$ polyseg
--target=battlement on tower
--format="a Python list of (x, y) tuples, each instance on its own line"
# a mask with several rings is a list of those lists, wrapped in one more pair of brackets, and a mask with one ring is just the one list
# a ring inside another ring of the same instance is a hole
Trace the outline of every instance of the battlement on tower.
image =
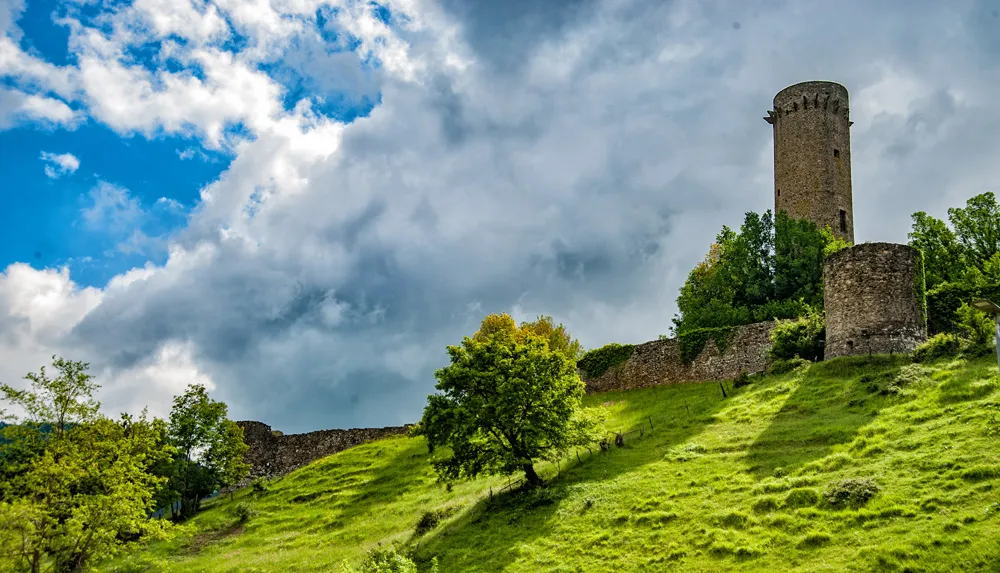
[(764, 120), (773, 125), (777, 119), (800, 111), (811, 110), (823, 110), (849, 120), (849, 95), (845, 87), (837, 83), (815, 81), (799, 83), (784, 89), (775, 96), (772, 110), (768, 110)]

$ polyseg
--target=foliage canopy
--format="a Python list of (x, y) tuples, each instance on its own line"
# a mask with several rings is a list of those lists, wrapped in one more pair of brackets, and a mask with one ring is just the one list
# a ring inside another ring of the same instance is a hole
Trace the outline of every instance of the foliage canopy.
[(145, 536), (162, 534), (166, 529), (164, 522), (148, 519), (157, 489), (164, 482), (151, 469), (170, 456), (172, 449), (165, 441), (165, 426), (161, 420), (147, 421), (145, 412), (137, 419), (125, 414), (117, 422), (101, 416), (92, 394), (99, 387), (86, 372), (88, 364), (52, 357), (57, 376), (51, 379), (44, 369), (24, 377), (31, 382), (29, 389), (16, 389), (6, 384), (0, 385), (0, 398), (26, 413), (22, 423), (4, 426), (0, 443), (0, 472), (4, 475), (0, 490), (0, 560), (1, 570), (40, 572), (44, 567), (57, 572), (83, 570), (91, 560), (115, 554), (131, 542)]
[(705, 259), (691, 271), (677, 300), (679, 314), (673, 320), (673, 334), (678, 335), (697, 329), (727, 327), (780, 318), (796, 318), (809, 312), (810, 307), (823, 308), (822, 272), (824, 256), (849, 245), (835, 237), (828, 229), (820, 229), (812, 221), (792, 219), (783, 211), (773, 218), (770, 210), (761, 215), (749, 211), (738, 233), (724, 225)]
[(436, 371), (438, 393), (430, 395), (418, 431), (426, 436), (431, 450), (443, 446), (450, 448), (450, 455), (433, 461), (437, 471), (446, 479), (477, 476), (481, 474), (510, 474), (522, 470), (530, 485), (541, 482), (533, 466), (534, 462), (561, 454), (574, 445), (591, 441), (594, 422), (584, 414), (581, 405), (585, 387), (577, 374), (575, 361), (564, 352), (552, 350), (547, 340), (529, 329), (518, 328), (508, 315), (489, 315), (483, 321), (480, 329), (472, 338), (466, 337), (460, 346), (448, 346), (451, 365)]

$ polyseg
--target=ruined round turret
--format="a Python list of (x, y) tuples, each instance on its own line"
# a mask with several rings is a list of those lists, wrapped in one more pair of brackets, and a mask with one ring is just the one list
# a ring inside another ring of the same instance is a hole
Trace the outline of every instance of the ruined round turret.
[(813, 221), (821, 228), (829, 226), (835, 235), (850, 242), (854, 242), (850, 138), (849, 98), (847, 89), (840, 84), (826, 81), (808, 81), (789, 86), (777, 93), (773, 101), (773, 107), (763, 119), (773, 126), (775, 194), (775, 214), (784, 211), (793, 219), (805, 219)]
[(826, 336), (825, 359), (849, 355), (909, 352), (926, 339), (926, 321), (923, 266), (921, 252), (907, 245), (887, 243), (866, 243), (842, 250), (829, 256), (824, 263), (824, 300), (826, 320)]

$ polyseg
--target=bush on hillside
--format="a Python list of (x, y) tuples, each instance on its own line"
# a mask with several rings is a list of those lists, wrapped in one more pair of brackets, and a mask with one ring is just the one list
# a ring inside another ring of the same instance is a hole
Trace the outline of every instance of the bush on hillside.
[(984, 356), (993, 352), (994, 348), (994, 342), (995, 324), (993, 319), (985, 313), (974, 308), (964, 302), (956, 312), (956, 326), (963, 339), (962, 351), (966, 356), (973, 357)]
[(942, 332), (956, 332), (958, 328), (958, 321), (957, 310), (965, 303), (980, 298), (985, 298), (995, 301), (1000, 301), (1000, 284), (990, 284), (978, 286), (971, 286), (966, 284), (944, 283), (927, 292), (928, 324), (928, 333), (935, 334)]
[(822, 314), (811, 312), (805, 316), (795, 320), (779, 321), (770, 334), (771, 346), (769, 353), (771, 360), (787, 360), (795, 358), (800, 358), (812, 361), (822, 361), (825, 338), (825, 321)]
[(267, 492), (269, 488), (269, 483), (267, 478), (261, 477), (254, 480), (251, 484), (251, 489), (253, 493), (258, 494), (263, 494)]
[[(417, 565), (409, 556), (402, 554), (395, 548), (384, 549), (377, 547), (368, 552), (358, 568), (354, 568), (345, 562), (342, 567), (343, 573), (418, 573)], [(437, 559), (433, 557), (428, 573), (437, 573), (438, 569)]]
[(594, 378), (601, 376), (609, 369), (625, 362), (630, 358), (634, 350), (634, 345), (628, 344), (609, 343), (599, 348), (586, 352), (583, 356), (577, 363), (577, 367), (583, 371), (587, 376)]
[(961, 340), (957, 335), (950, 333), (938, 333), (919, 345), (913, 352), (912, 356), (914, 361), (919, 362), (929, 362), (937, 359), (953, 357), (957, 356), (961, 347)]
[(236, 517), (239, 523), (245, 523), (258, 514), (253, 505), (246, 502), (240, 502), (234, 506), (232, 511), (234, 516)]
[(880, 491), (880, 487), (871, 478), (847, 478), (831, 483), (824, 495), (826, 501), (832, 506), (838, 508), (846, 507), (857, 508), (864, 505)]
[(415, 536), (420, 537), (437, 527), (441, 521), (451, 516), (457, 509), (456, 507), (446, 507), (441, 509), (426, 511), (422, 514), (415, 527)]

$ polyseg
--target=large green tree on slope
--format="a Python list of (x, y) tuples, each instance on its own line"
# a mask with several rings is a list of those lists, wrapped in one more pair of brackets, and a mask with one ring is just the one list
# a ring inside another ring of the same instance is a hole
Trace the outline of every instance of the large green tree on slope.
[(436, 468), (444, 478), (475, 477), (481, 474), (511, 474), (522, 470), (528, 483), (535, 486), (541, 481), (534, 468), (534, 462), (559, 456), (575, 445), (593, 440), (594, 422), (584, 414), (581, 402), (585, 387), (577, 374), (575, 362), (563, 349), (550, 349), (546, 338), (539, 336), (529, 327), (519, 328), (509, 315), (489, 315), (475, 336), (464, 338), (461, 346), (448, 346), (452, 364), (436, 372), (438, 394), (429, 395), (419, 431), (427, 437), (431, 451), (440, 446), (450, 447), (450, 456), (433, 461)]
[(174, 398), (169, 424), (169, 438), (178, 451), (170, 483), (173, 492), (181, 501), (181, 518), (189, 517), (199, 510), (201, 499), (219, 488), (233, 485), (247, 475), (249, 467), (245, 460), (245, 455), (249, 448), (245, 443), (242, 427), (227, 419), (227, 404), (210, 399), (205, 386), (195, 384), (188, 387), (185, 393)]
[(165, 425), (159, 420), (134, 419), (126, 414), (117, 422), (99, 415), (99, 404), (91, 396), (98, 387), (86, 372), (88, 364), (53, 358), (57, 375), (50, 378), (43, 367), (40, 373), (26, 376), (32, 385), (27, 389), (16, 389), (6, 384), (0, 385), (0, 398), (22, 413), (22, 420), (4, 413), (3, 420), (16, 423), (3, 428), (0, 443), (0, 571), (83, 571), (89, 562), (121, 551), (132, 540), (163, 531), (165, 523), (148, 519), (156, 490), (163, 482), (150, 468), (170, 455), (171, 449), (164, 441)]

